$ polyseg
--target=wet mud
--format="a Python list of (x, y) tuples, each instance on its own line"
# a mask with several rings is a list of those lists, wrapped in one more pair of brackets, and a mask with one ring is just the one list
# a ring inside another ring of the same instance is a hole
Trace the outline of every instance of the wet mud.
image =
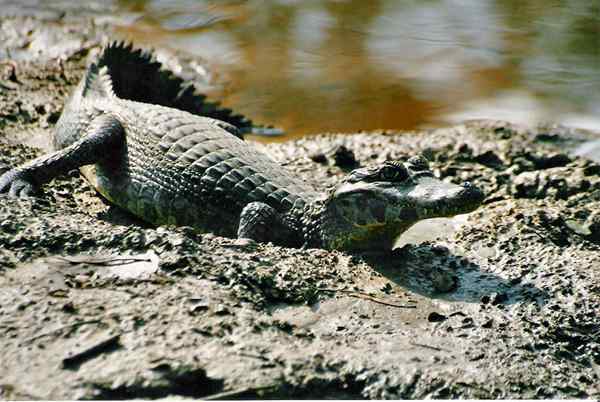
[[(215, 399), (264, 398), (599, 398), (600, 390), (600, 164), (572, 152), (598, 137), (593, 133), (553, 126), (528, 128), (497, 121), (478, 121), (447, 128), (411, 133), (384, 132), (349, 135), (328, 134), (261, 147), (288, 168), (324, 188), (338, 181), (350, 167), (426, 154), (439, 177), (457, 183), (467, 180), (486, 190), (486, 203), (472, 214), (419, 229), (401, 240), (397, 249), (388, 254), (351, 254), (313, 249), (291, 249), (198, 233), (187, 227), (150, 227), (102, 201), (75, 172), (49, 183), (38, 198), (12, 199), (0, 195), (0, 399), (102, 399), (184, 397)], [(3, 17), (0, 23), (0, 41), (7, 44), (0, 66), (0, 170), (43, 153), (66, 96), (82, 75), (86, 58), (111, 31), (110, 23), (96, 17), (79, 17), (69, 14), (45, 18), (34, 14)], [(24, 28), (28, 38), (60, 35), (62, 46), (33, 47), (12, 34)], [(183, 56), (172, 63), (187, 63)]]

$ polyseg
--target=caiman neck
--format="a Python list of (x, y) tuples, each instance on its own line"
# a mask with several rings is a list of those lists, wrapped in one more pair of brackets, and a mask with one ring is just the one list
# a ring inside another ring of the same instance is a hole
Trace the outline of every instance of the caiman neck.
[(301, 213), (301, 230), (303, 241), (303, 246), (309, 248), (327, 248), (323, 236), (323, 221), (325, 209), (325, 204), (326, 198), (324, 196), (312, 200), (305, 205)]
[[(305, 243), (305, 247), (344, 250), (373, 250), (378, 249), (391, 250), (400, 234), (413, 225), (413, 221), (402, 221), (380, 222), (369, 224), (360, 221), (360, 219), (350, 220), (339, 214), (339, 210), (333, 207), (330, 199), (325, 197), (316, 200), (307, 205), (304, 211), (302, 220)], [(361, 210), (356, 213), (360, 215)]]

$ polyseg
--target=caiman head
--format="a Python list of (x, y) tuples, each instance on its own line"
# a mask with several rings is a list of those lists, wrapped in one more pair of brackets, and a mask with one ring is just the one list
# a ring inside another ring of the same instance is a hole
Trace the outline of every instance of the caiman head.
[(459, 185), (444, 182), (435, 178), (429, 168), (427, 160), (423, 157), (417, 156), (409, 159), (405, 162), (389, 162), (373, 167), (355, 169), (336, 187), (332, 189), (325, 203), (321, 231), (325, 247), (330, 249), (359, 250), (391, 249), (400, 234), (420, 220), (439, 217), (449, 217), (470, 212), (476, 209), (484, 199), (482, 191), (467, 182)]

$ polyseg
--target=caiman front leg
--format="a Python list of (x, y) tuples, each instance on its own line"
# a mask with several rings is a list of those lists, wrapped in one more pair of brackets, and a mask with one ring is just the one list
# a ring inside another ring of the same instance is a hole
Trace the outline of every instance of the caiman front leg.
[(40, 186), (58, 176), (65, 174), (74, 169), (99, 162), (115, 152), (124, 140), (124, 130), (118, 119), (111, 115), (102, 115), (93, 120), (81, 138), (69, 146), (55, 152), (47, 154), (28, 162), (21, 166), (13, 169), (0, 176), (0, 193), (7, 192), (9, 196), (18, 197), (29, 196), (39, 191)]
[(288, 247), (299, 247), (303, 244), (298, 234), (294, 229), (294, 225), (290, 225), (285, 215), (283, 215), (274, 208), (263, 202), (252, 202), (245, 206), (240, 215), (237, 237), (251, 239), (255, 241), (264, 243), (271, 242), (279, 246)]
[(238, 238), (248, 238), (258, 242), (265, 242), (274, 241), (273, 236), (277, 229), (277, 213), (275, 209), (264, 203), (260, 202), (252, 202), (245, 206), (241, 213), (237, 235)]

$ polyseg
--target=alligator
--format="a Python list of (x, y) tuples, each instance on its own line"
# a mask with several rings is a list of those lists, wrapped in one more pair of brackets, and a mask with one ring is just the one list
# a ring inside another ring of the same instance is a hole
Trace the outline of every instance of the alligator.
[(424, 156), (416, 155), (405, 161), (392, 161), (353, 170), (336, 186), (321, 192), (284, 168), (242, 138), (232, 114), (222, 113), (221, 119), (201, 115), (191, 90), (162, 67), (149, 53), (118, 41), (105, 46), (89, 65), (84, 76), (67, 102), (56, 126), (53, 139), (54, 151), (10, 170), (0, 177), (0, 192), (17, 197), (36, 196), (43, 184), (74, 169), (79, 169), (84, 177), (105, 199), (153, 225), (181, 225), (227, 237), (247, 238), (288, 247), (307, 247), (347, 250), (391, 250), (399, 235), (419, 220), (468, 213), (480, 206), (485, 195), (469, 182), (458, 185), (435, 179)]

